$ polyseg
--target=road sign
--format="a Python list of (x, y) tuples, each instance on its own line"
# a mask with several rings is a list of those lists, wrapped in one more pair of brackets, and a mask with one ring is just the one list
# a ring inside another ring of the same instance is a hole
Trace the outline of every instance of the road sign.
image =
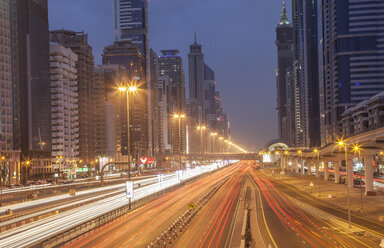
[(190, 209), (194, 209), (195, 208), (195, 204), (194, 203), (190, 203), (189, 206)]
[(126, 184), (126, 195), (128, 199), (129, 197), (129, 199), (134, 197), (133, 182), (134, 181), (127, 181)]

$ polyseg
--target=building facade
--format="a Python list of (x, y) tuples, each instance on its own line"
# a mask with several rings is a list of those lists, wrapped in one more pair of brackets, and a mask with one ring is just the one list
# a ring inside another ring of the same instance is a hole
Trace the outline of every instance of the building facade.
[(292, 68), (293, 83), (296, 87), (296, 108), (297, 113), (296, 116), (297, 120), (296, 124), (297, 130), (297, 146), (312, 147), (317, 147), (321, 145), (320, 128), (319, 84), (318, 55), (319, 50), (318, 45), (319, 41), (318, 36), (318, 5), (317, 1), (303, 0), (293, 0), (293, 13), (294, 55), (294, 62)]
[(77, 165), (79, 162), (79, 123), (77, 75), (76, 64), (79, 56), (70, 49), (56, 43), (50, 43), (50, 50), (51, 84), (51, 105), (52, 127), (52, 168), (55, 173), (62, 172), (67, 176), (72, 176), (76, 174)]
[[(134, 85), (138, 88), (137, 92), (130, 94), (130, 136), (130, 153), (137, 162), (140, 156), (146, 156), (149, 154), (148, 149), (149, 145), (148, 132), (148, 103), (147, 99), (148, 95), (146, 79), (145, 65), (146, 61), (140, 50), (129, 41), (120, 41), (104, 48), (102, 61), (103, 65), (115, 64), (120, 65), (125, 67), (125, 79), (121, 84), (129, 82), (130, 85)], [(128, 152), (127, 118), (127, 112), (126, 108), (127, 104), (125, 96), (122, 101), (125, 103), (121, 113), (122, 127), (122, 154), (127, 156)]]
[(325, 120), (323, 124), (323, 132), (325, 144), (330, 143), (343, 135), (342, 114), (346, 110), (384, 90), (384, 84), (382, 78), (384, 67), (381, 61), (384, 53), (384, 25), (380, 22), (384, 14), (383, 4), (379, 1), (340, 1), (322, 0), (322, 21), (323, 55), (321, 67), (323, 70), (323, 78), (322, 84), (323, 92), (321, 93), (325, 107), (323, 113)]
[(28, 170), (28, 175), (32, 175), (38, 177), (42, 177), (45, 171), (51, 167), (51, 103), (49, 41), (48, 16), (48, 4), (47, 0), (15, 0), (10, 1), (11, 21), (12, 63), (12, 70), (13, 86), (12, 90), (13, 100), (13, 145), (15, 150), (21, 150), (21, 171), (24, 175)]
[(93, 89), (94, 84), (93, 81), (94, 59), (91, 46), (88, 43), (88, 35), (83, 32), (77, 32), (66, 30), (55, 30), (50, 32), (50, 41), (61, 44), (65, 47), (69, 48), (79, 56), (76, 65), (76, 69), (78, 73), (77, 81), (78, 83), (78, 100), (79, 122), (79, 157), (84, 163), (89, 165), (94, 162), (96, 158), (95, 149), (95, 130), (94, 113), (95, 111), (93, 103), (94, 96), (93, 95), (94, 90)]
[(276, 29), (276, 40), (278, 63), (278, 69), (276, 70), (277, 80), (277, 101), (278, 123), (278, 137), (283, 140), (289, 143), (293, 143), (291, 139), (291, 133), (297, 131), (289, 125), (289, 121), (292, 117), (288, 115), (287, 107), (290, 95), (288, 93), (288, 84), (291, 83), (287, 78), (287, 74), (292, 66), (293, 60), (293, 52), (292, 48), (293, 44), (293, 32), (292, 27), (288, 19), (285, 3), (283, 3), (283, 7), (279, 23)]
[(8, 184), (19, 183), (20, 175), (20, 163), (19, 152), (14, 150), (13, 141), (14, 136), (13, 133), (13, 105), (12, 92), (13, 88), (12, 81), (12, 61), (11, 52), (12, 48), (11, 39), (10, 9), (9, 0), (0, 0), (0, 38), (2, 42), (0, 44), (0, 103), (1, 101), (0, 110), (1, 115), (0, 122), (0, 173), (2, 184)]
[[(164, 76), (168, 77), (169, 81), (169, 95), (167, 99), (168, 105), (168, 111), (169, 113), (168, 118), (170, 118), (169, 122), (171, 126), (171, 132), (170, 136), (172, 140), (171, 143), (172, 149), (172, 153), (179, 153), (177, 152), (185, 153), (186, 149), (186, 119), (181, 119), (181, 133), (180, 131), (181, 137), (179, 137), (178, 120), (171, 118), (175, 114), (186, 114), (185, 101), (185, 75), (183, 69), (183, 65), (182, 58), (178, 55), (180, 50), (175, 49), (171, 50), (161, 50), (162, 55), (158, 57), (158, 72), (159, 76)], [(181, 139), (181, 146), (179, 150), (179, 143)]]

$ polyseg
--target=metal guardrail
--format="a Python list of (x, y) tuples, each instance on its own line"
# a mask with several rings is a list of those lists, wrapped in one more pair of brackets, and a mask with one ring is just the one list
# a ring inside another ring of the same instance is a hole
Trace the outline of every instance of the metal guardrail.
[(131, 208), (129, 208), (129, 203), (123, 206), (104, 214), (97, 216), (94, 218), (85, 222), (78, 224), (77, 226), (71, 227), (57, 234), (51, 236), (43, 240), (37, 241), (33, 244), (28, 246), (33, 248), (48, 247), (60, 247), (71, 242), (76, 239), (94, 231), (100, 228), (104, 225), (118, 218), (143, 205), (164, 194), (172, 191), (183, 186), (187, 183), (205, 175), (204, 175), (199, 175), (186, 180), (181, 183), (150, 195), (142, 199), (135, 201), (131, 203)]

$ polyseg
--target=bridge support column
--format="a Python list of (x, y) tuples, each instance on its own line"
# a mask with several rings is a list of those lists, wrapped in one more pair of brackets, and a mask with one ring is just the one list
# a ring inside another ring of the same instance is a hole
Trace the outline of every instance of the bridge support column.
[(296, 173), (299, 174), (299, 160), (296, 160)]
[(304, 167), (305, 163), (303, 158), (301, 161), (301, 164), (302, 174), (304, 177), (305, 173), (305, 168)]
[(320, 162), (317, 162), (315, 165), (315, 177), (318, 178), (320, 177), (320, 173), (319, 169), (320, 165)]
[(307, 162), (307, 175), (310, 176), (311, 176), (312, 172), (311, 174), (312, 165), (313, 166), (312, 162)]
[(340, 168), (342, 161), (337, 161), (335, 162), (334, 163), (334, 181), (336, 184), (340, 183)]
[(374, 190), (373, 185), (373, 169), (372, 160), (372, 156), (364, 156), (364, 161), (365, 179), (365, 192), (367, 195), (367, 192), (372, 191)]
[(348, 188), (353, 189), (354, 186), (353, 181), (353, 161), (352, 159), (348, 159), (346, 162), (347, 178), (347, 187), (350, 187)]
[(330, 162), (326, 161), (324, 163), (324, 180), (327, 181), (328, 181), (329, 177), (329, 163)]

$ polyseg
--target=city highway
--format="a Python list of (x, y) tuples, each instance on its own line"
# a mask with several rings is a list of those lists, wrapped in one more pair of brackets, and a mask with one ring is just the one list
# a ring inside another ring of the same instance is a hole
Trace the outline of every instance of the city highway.
[[(153, 240), (157, 237), (177, 218), (188, 208), (189, 203), (194, 202), (212, 187), (225, 178), (232, 175), (232, 177), (225, 183), (226, 187), (234, 189), (231, 199), (233, 204), (235, 198), (236, 190), (238, 190), (239, 186), (232, 187), (232, 185), (238, 184), (240, 176), (238, 175), (244, 169), (237, 164), (223, 169), (213, 174), (207, 176), (201, 179), (188, 184), (181, 188), (165, 195), (128, 214), (122, 218), (92, 233), (88, 236), (71, 244), (67, 247), (145, 247)], [(226, 195), (224, 190), (222, 194)]]
[(256, 199), (258, 221), (260, 231), (264, 240), (264, 243), (273, 247), (366, 247), (377, 247), (378, 243), (361, 235), (349, 232), (349, 231), (328, 221), (319, 218), (311, 214), (304, 209), (295, 204), (281, 189), (276, 187), (276, 182), (272, 181), (260, 172), (254, 171), (250, 176), (255, 187), (256, 191)]
[[(75, 208), (59, 214), (10, 230), (0, 234), (0, 247), (28, 247), (36, 245), (40, 242), (72, 228), (93, 219), (98, 216), (102, 215), (120, 207), (127, 205), (128, 201), (124, 192), (111, 197), (97, 201), (82, 207)], [(176, 173), (171, 173), (157, 178), (158, 182), (137, 188), (134, 192), (134, 201), (138, 200), (167, 188), (174, 186), (180, 183), (180, 180), (185, 180), (210, 172), (220, 167), (218, 165), (214, 164), (209, 166), (203, 166), (184, 171), (181, 176), (177, 176)]]
[(167, 243), (167, 247), (189, 248), (202, 247), (229, 247), (232, 237), (232, 227), (235, 220), (236, 209), (239, 205), (242, 188), (246, 185), (251, 185), (253, 193), (252, 199), (255, 207), (250, 212), (255, 216), (251, 225), (254, 246), (259, 248), (280, 247), (367, 247), (378, 247), (379, 241), (371, 237), (349, 231), (341, 226), (320, 218), (312, 214), (298, 205), (280, 189), (281, 185), (243, 163), (240, 162), (234, 166), (222, 170), (205, 178), (187, 185), (156, 200), (147, 204), (141, 208), (77, 241), (67, 247), (146, 247), (160, 235), (179, 216), (187, 209), (188, 203), (199, 197), (210, 187), (219, 182), (220, 178), (230, 177), (207, 203), (197, 214), (183, 232), (181, 232), (173, 244)]

